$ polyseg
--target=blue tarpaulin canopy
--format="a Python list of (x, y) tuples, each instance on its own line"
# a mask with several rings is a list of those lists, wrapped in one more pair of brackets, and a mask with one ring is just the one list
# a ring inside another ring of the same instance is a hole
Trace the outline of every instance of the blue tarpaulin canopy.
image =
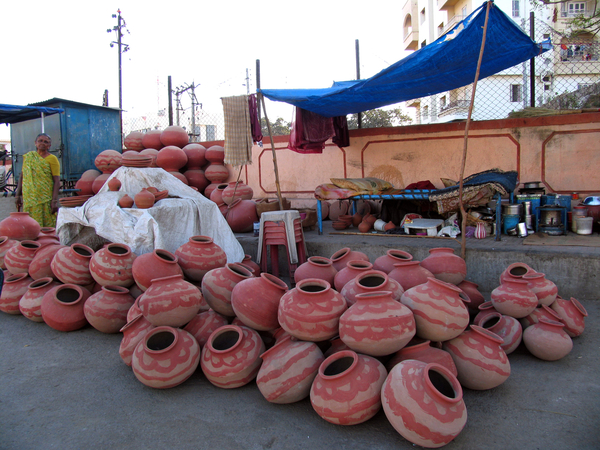
[[(484, 3), (449, 32), (432, 43), (401, 60), (368, 79), (351, 81), (335, 82), (330, 88), (318, 89), (260, 89), (264, 96), (272, 100), (285, 102), (327, 117), (334, 117), (361, 112), (396, 103), (439, 93), (465, 86), (474, 82), (483, 33), (487, 3)], [(489, 14), (485, 46), (479, 78), (484, 78), (537, 56), (551, 48), (550, 44), (536, 44), (514, 22), (492, 3)]]
[(20, 106), (16, 105), (0, 104), (0, 123), (5, 123), (9, 124), (21, 122), (42, 117), (42, 113), (47, 116), (48, 115), (65, 112), (60, 108), (56, 108), (33, 106)]

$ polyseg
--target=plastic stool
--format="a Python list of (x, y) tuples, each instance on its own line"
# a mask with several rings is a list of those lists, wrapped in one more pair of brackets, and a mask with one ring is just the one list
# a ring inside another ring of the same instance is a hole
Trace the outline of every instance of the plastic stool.
[[(300, 213), (295, 210), (289, 210), (287, 211), (281, 211), (263, 212), (260, 219), (259, 240), (258, 244), (257, 261), (261, 266), (261, 270), (266, 271), (267, 262), (266, 255), (268, 247), (283, 245), (286, 247), (290, 272), (290, 277), (293, 278), (293, 273), (299, 262), (302, 263), (306, 261), (306, 250), (302, 226), (301, 227)], [(278, 248), (271, 248), (271, 258), (273, 275), (278, 276)]]

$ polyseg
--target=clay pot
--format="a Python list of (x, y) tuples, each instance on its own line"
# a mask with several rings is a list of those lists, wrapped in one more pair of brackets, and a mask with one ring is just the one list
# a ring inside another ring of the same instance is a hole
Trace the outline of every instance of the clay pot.
[(225, 215), (227, 222), (234, 233), (245, 233), (253, 231), (253, 223), (259, 221), (256, 209), (256, 204), (251, 200), (246, 200), (238, 199), (229, 205), (229, 209), (226, 215)]
[(175, 146), (181, 148), (186, 146), (189, 142), (189, 137), (185, 129), (179, 126), (171, 125), (173, 126), (169, 126), (162, 131), (160, 138), (161, 143), (165, 146)]
[(410, 308), (415, 316), (417, 337), (436, 342), (443, 342), (454, 338), (463, 332), (469, 324), (469, 313), (460, 295), (463, 292), (454, 285), (435, 278), (429, 278), (427, 283), (413, 287), (402, 294), (401, 302)]
[(411, 261), (414, 257), (409, 253), (401, 250), (391, 249), (386, 252), (386, 255), (381, 256), (375, 260), (372, 267), (376, 270), (382, 271), (388, 274), (395, 268), (394, 265), (402, 262)]
[(235, 313), (231, 303), (231, 298), (232, 292), (236, 284), (253, 276), (251, 271), (239, 263), (229, 263), (222, 267), (213, 269), (206, 273), (202, 282), (202, 293), (206, 301), (213, 310), (227, 317), (234, 317)]
[(162, 135), (162, 130), (148, 130), (142, 138), (142, 144), (145, 149), (154, 149), (157, 151), (161, 149), (164, 145), (162, 143), (160, 139), (161, 133)]
[(359, 275), (373, 268), (373, 266), (370, 262), (362, 260), (355, 261), (349, 261), (344, 268), (335, 274), (334, 281), (333, 285), (338, 292), (341, 292), (344, 286), (349, 282), (354, 279)]
[(281, 297), (288, 291), (288, 287), (286, 283), (273, 275), (267, 273), (263, 273), (258, 277), (254, 277), (242, 280), (233, 287), (231, 294), (231, 305), (237, 318), (241, 320), (243, 324), (259, 331), (265, 331), (274, 330), (279, 327), (278, 316), (278, 308)]
[(212, 333), (217, 329), (228, 324), (228, 320), (229, 319), (210, 309), (199, 313), (183, 328), (194, 336), (201, 348), (205, 345)]
[(242, 327), (234, 325), (227, 325), (217, 329), (212, 333), (202, 351), (201, 362), (201, 369), (208, 380), (215, 386), (226, 389), (236, 388), (247, 384), (255, 378), (260, 368), (262, 361), (259, 356), (265, 352), (265, 346), (258, 332), (247, 327)]
[(195, 143), (191, 143), (186, 145), (182, 149), (188, 158), (188, 162), (186, 166), (186, 170), (199, 170), (207, 164), (207, 161), (205, 157), (206, 149), (203, 145)]
[(464, 259), (459, 256), (454, 254), (454, 249), (450, 248), (434, 248), (429, 250), (430, 255), (421, 262), (421, 266), (429, 270), (437, 278), (448, 283), (457, 285), (465, 279), (467, 271), (466, 263)]
[(177, 172), (187, 164), (187, 156), (181, 148), (177, 146), (170, 145), (162, 148), (158, 153), (156, 160), (156, 165), (162, 168), (168, 172)]
[(411, 261), (401, 262), (394, 264), (394, 268), (388, 275), (390, 279), (394, 279), (401, 284), (405, 291), (421, 284), (427, 283), (428, 278), (435, 276), (430, 271), (421, 266), (420, 261), (412, 260)]
[(141, 313), (139, 313), (131, 318), (124, 327), (120, 330), (123, 334), (119, 349), (119, 354), (126, 365), (131, 366), (132, 355), (137, 345), (145, 336), (150, 331), (156, 327), (146, 320)]
[(178, 263), (178, 259), (174, 254), (162, 249), (157, 249), (152, 252), (141, 255), (136, 258), (132, 265), (132, 274), (137, 285), (142, 291), (146, 291), (153, 279), (174, 275), (183, 274), (182, 270)]
[(474, 233), (474, 237), (477, 239), (483, 239), (487, 237), (487, 232), (485, 226), (483, 222), (478, 222)]
[(150, 208), (154, 205), (155, 201), (155, 196), (146, 189), (148, 188), (141, 188), (143, 189), (134, 196), (134, 200), (135, 204), (138, 209), (146, 209)]
[(187, 169), (183, 174), (186, 179), (189, 186), (196, 188), (200, 192), (204, 192), (207, 187), (210, 183), (206, 177), (204, 171), (200, 169)]
[(75, 185), (75, 189), (77, 189), (80, 191), (76, 195), (94, 195), (92, 187), (94, 181), (101, 173), (99, 170), (91, 169), (84, 172)]
[(4, 270), (6, 267), (4, 263), (4, 258), (6, 254), (7, 251), (11, 248), (17, 245), (18, 245), (19, 241), (11, 239), (6, 236), (0, 236), (0, 268)]
[(521, 342), (523, 330), (519, 321), (515, 318), (497, 313), (492, 313), (484, 318), (484, 319), (475, 324), (489, 330), (503, 339), (503, 343), (500, 345), (507, 355), (515, 351)]
[(396, 431), (411, 443), (427, 448), (436, 448), (448, 444), (460, 433), (466, 424), (467, 414), (461, 386), (455, 376), (443, 366), (433, 363), (429, 363), (413, 360), (408, 360), (400, 363), (392, 369), (383, 385), (381, 395), (383, 409), (386, 416)]
[(576, 337), (582, 334), (585, 328), (585, 319), (588, 315), (587, 311), (577, 299), (571, 297), (569, 301), (558, 297), (551, 307), (557, 314), (560, 318), (560, 321), (565, 325), (564, 330), (571, 337)]
[(124, 139), (124, 145), (128, 150), (132, 150), (138, 152), (144, 149), (143, 145), (142, 140), (144, 133), (137, 131), (133, 131), (128, 134)]
[(206, 150), (205, 155), (206, 160), (212, 163), (216, 163), (223, 164), (225, 156), (224, 147), (217, 145), (213, 145)]
[(227, 262), (227, 255), (220, 246), (215, 243), (211, 237), (199, 235), (190, 237), (187, 243), (180, 246), (175, 252), (179, 264), (187, 278), (193, 281), (201, 282), (206, 273), (210, 270), (224, 266)]
[(102, 174), (95, 178), (92, 184), (92, 188), (93, 194), (98, 194), (99, 190), (100, 191), (111, 175), (111, 173), (102, 173)]
[(365, 422), (374, 416), (381, 407), (381, 389), (388, 373), (383, 364), (376, 359), (365, 355), (358, 354), (350, 350), (346, 350), (335, 353), (324, 360), (320, 366), (310, 391), (311, 404), (316, 413), (325, 420), (331, 423), (341, 425), (353, 425)]
[(309, 396), (312, 384), (324, 359), (323, 353), (315, 343), (294, 340), (291, 336), (287, 335), (268, 350), (261, 355), (263, 361), (258, 373), (256, 381), (258, 388), (267, 401), (278, 404), (287, 404), (299, 401)]
[(260, 267), (257, 263), (253, 261), (251, 256), (247, 254), (245, 254), (244, 258), (241, 263), (242, 264), (251, 270), (254, 276), (257, 277), (260, 275), (261, 271)]
[(339, 318), (347, 309), (346, 302), (342, 295), (333, 290), (328, 282), (320, 279), (303, 279), (295, 287), (282, 296), (279, 304), (278, 319), (282, 328), (297, 339), (316, 342), (328, 340), (336, 336), (338, 332)]
[(572, 349), (573, 345), (571, 337), (565, 332), (563, 323), (549, 320), (545, 318), (540, 318), (539, 322), (525, 329), (523, 333), (523, 341), (527, 349), (535, 356), (540, 359), (548, 361), (556, 361), (568, 355)]
[(179, 274), (165, 277), (156, 278), (151, 281), (151, 284), (138, 301), (138, 305), (142, 313), (146, 319), (156, 326), (165, 326), (182, 327), (190, 321), (199, 312), (202, 295), (199, 288), (188, 282), (183, 279), (183, 275)]
[(126, 194), (119, 199), (118, 204), (121, 208), (129, 208), (133, 207), (134, 203), (134, 201), (131, 197)]
[(300, 265), (296, 270), (294, 274), (294, 280), (297, 284), (301, 279), (314, 278), (323, 279), (333, 286), (335, 277), (338, 272), (333, 266), (333, 264), (331, 260), (327, 258), (318, 256), (310, 256), (308, 260)]
[(82, 286), (87, 286), (94, 282), (94, 280), (89, 269), (89, 265), (94, 252), (91, 248), (85, 245), (76, 243), (68, 247), (62, 248), (57, 251), (51, 262), (51, 268), (55, 276), (62, 282), (66, 284), (76, 284)]
[(222, 183), (226, 181), (229, 177), (229, 171), (225, 165), (217, 163), (212, 163), (205, 168), (204, 176), (212, 183)]
[(81, 286), (73, 284), (62, 284), (50, 290), (42, 297), (41, 310), (42, 317), (45, 323), (55, 330), (67, 332), (77, 330), (84, 327), (87, 323), (84, 312), (84, 307), (86, 300), (90, 297), (91, 293), (85, 288)]
[(369, 270), (360, 274), (352, 280), (345, 284), (340, 293), (345, 299), (349, 307), (356, 303), (357, 295), (364, 293), (371, 293), (379, 291), (390, 291), (394, 300), (399, 302), (404, 292), (404, 290), (398, 282), (388, 277), (384, 272), (373, 270)]
[(554, 321), (562, 322), (561, 318), (555, 310), (545, 305), (540, 305), (538, 304), (532, 313), (525, 317), (518, 320), (522, 326), (523, 330), (532, 325), (539, 322), (540, 318), (544, 317), (549, 320)]
[(333, 264), (333, 266), (338, 272), (346, 266), (349, 261), (359, 260), (370, 261), (367, 255), (361, 252), (357, 251), (353, 251), (347, 247), (339, 250), (335, 252), (330, 258)]
[(388, 371), (391, 371), (394, 366), (403, 361), (408, 360), (417, 360), (427, 364), (432, 363), (438, 364), (444, 367), (452, 373), (456, 377), (458, 373), (453, 360), (450, 354), (442, 349), (430, 346), (431, 341), (427, 340), (422, 340), (418, 338), (414, 338), (406, 346), (394, 354), (386, 365)]
[(151, 329), (137, 345), (132, 356), (131, 365), (134, 374), (141, 383), (152, 388), (164, 389), (174, 387), (186, 381), (195, 371), (199, 363), (200, 355), (200, 348), (197, 342), (187, 331), (166, 326)]
[(346, 215), (349, 206), (347, 201), (343, 200), (337, 200), (339, 201), (334, 201), (330, 204), (329, 211), (329, 218), (333, 221), (337, 220), (341, 216)]
[(510, 364), (505, 352), (500, 346), (503, 342), (503, 339), (486, 329), (473, 325), (469, 329), (456, 338), (443, 343), (443, 349), (450, 353), (456, 365), (458, 372), (458, 380), (463, 387), (476, 390), (487, 390), (498, 386), (504, 382), (510, 374)]
[(29, 266), (29, 274), (33, 280), (37, 280), (48, 277), (58, 280), (51, 267), (51, 262), (58, 251), (63, 248), (67, 248), (66, 246), (58, 244), (47, 245), (37, 250)]
[(1, 221), (0, 222), (0, 236), (5, 236), (10, 239), (19, 241), (28, 240), (33, 240), (37, 238), (40, 231), (40, 224), (32, 218), (27, 212), (11, 212), (9, 216)]
[(403, 348), (413, 337), (416, 331), (415, 321), (411, 310), (393, 298), (391, 291), (380, 291), (360, 294), (356, 295), (356, 303), (349, 307), (340, 318), (339, 325), (339, 335), (342, 341), (351, 349), (357, 352), (373, 356), (380, 356), (389, 355)]
[(95, 167), (103, 173), (101, 174), (110, 174), (120, 167), (121, 167), (122, 155), (120, 152), (113, 150), (108, 149), (103, 151), (97, 155), (94, 161)]
[(108, 181), (108, 187), (109, 191), (119, 191), (121, 187), (121, 182), (118, 178), (114, 177)]
[(491, 296), (491, 301), (495, 309), (502, 314), (508, 315), (518, 319), (525, 317), (535, 310), (538, 303), (537, 295), (528, 288), (528, 282), (525, 280), (507, 278), (501, 285), (492, 291)]
[(20, 273), (18, 274), (12, 274), (7, 276), (4, 280), (0, 297), (0, 311), (9, 314), (16, 315), (21, 314), (19, 303), (22, 297), (24, 296), (33, 280), (29, 277), (27, 273)]
[(100, 291), (91, 295), (84, 304), (84, 313), (87, 321), (97, 330), (104, 333), (117, 333), (127, 322), (127, 314), (135, 300), (130, 294), (127, 288), (120, 286), (103, 286)]
[(362, 215), (358, 212), (352, 216), (352, 225), (357, 228), (359, 226), (363, 219), (363, 215)]
[(158, 155), (159, 150), (162, 148), (162, 144), (158, 147), (146, 148), (140, 152), (140, 155), (149, 156), (153, 159), (152, 160), (149, 166), (154, 168), (158, 167), (156, 164), (156, 159)]
[(528, 281), (528, 288), (536, 295), (539, 304), (548, 306), (552, 305), (557, 298), (558, 293), (558, 289), (555, 283), (547, 279), (543, 273), (535, 272), (537, 273), (528, 273), (523, 276), (522, 279)]
[(222, 199), (222, 195), (224, 190), (228, 185), (225, 183), (221, 183), (216, 186), (216, 187), (211, 193), (209, 199), (215, 203), (218, 204), (224, 203)]
[(212, 193), (217, 187), (219, 183), (210, 183), (204, 190), (204, 195), (205, 197), (210, 199), (210, 196)]
[(372, 225), (368, 222), (363, 220), (358, 226), (358, 228), (359, 232), (363, 233), (367, 233), (368, 232), (373, 228)]
[(25, 240), (14, 246), (7, 251), (4, 258), (4, 264), (11, 274), (24, 273), (29, 273), (29, 267), (34, 257), (37, 250), (41, 248), (41, 244), (35, 241)]
[(251, 187), (240, 181), (236, 181), (234, 182), (230, 182), (222, 192), (222, 201), (229, 205), (235, 200), (239, 198), (246, 200), (252, 200), (253, 196), (253, 191)]
[(21, 298), (19, 302), (19, 309), (22, 315), (35, 322), (43, 322), (43, 319), (41, 315), (41, 304), (43, 296), (50, 290), (59, 285), (58, 283), (51, 278), (47, 277), (34, 281), (28, 286), (28, 290), (26, 292)]
[[(35, 242), (39, 243), (41, 247), (48, 246), (46, 245), (51, 245), (60, 244), (60, 240), (59, 237), (54, 234), (46, 234), (40, 233), (40, 235), (36, 238)], [(51, 227), (50, 227), (48, 228), (55, 229)]]
[(528, 273), (534, 272), (533, 269), (524, 263), (518, 262), (511, 264), (504, 270), (500, 276), (500, 283), (503, 283), (505, 279), (509, 278), (512, 279), (519, 279)]
[(470, 310), (474, 310), (477, 311), (479, 306), (480, 305), (485, 302), (484, 296), (479, 292), (477, 284), (467, 280), (463, 280), (462, 282), (457, 285), (468, 297), (470, 301), (468, 306)]
[(111, 243), (94, 253), (90, 261), (90, 272), (96, 283), (102, 286), (119, 286), (128, 287), (134, 284), (132, 268), (134, 262), (137, 257), (126, 244), (121, 244)]

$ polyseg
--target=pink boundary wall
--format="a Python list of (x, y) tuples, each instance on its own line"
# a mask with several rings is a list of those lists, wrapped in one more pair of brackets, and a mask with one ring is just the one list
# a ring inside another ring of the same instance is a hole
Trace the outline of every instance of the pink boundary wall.
[[(444, 187), (441, 178), (458, 180), (464, 143), (465, 122), (354, 130), (350, 131), (350, 147), (340, 148), (329, 142), (321, 154), (299, 154), (287, 149), (288, 136), (274, 136), (282, 195), (291, 200), (293, 207), (311, 206), (315, 203), (314, 190), (316, 186), (329, 182), (330, 178), (359, 178), (371, 176), (385, 179), (400, 188), (417, 181), (429, 180), (438, 188)], [(600, 194), (600, 113), (591, 113), (473, 122), (470, 126), (465, 176), (493, 168), (518, 171), (520, 182), (542, 181), (547, 191), (565, 194), (576, 192), (587, 195)], [(254, 189), (254, 198), (276, 198), (274, 167), (269, 137), (265, 136), (262, 147), (253, 146), (253, 163), (242, 170), (240, 178)], [(237, 177), (239, 169), (230, 168), (230, 181)], [(223, 145), (223, 141), (202, 143), (207, 147), (216, 144)]]

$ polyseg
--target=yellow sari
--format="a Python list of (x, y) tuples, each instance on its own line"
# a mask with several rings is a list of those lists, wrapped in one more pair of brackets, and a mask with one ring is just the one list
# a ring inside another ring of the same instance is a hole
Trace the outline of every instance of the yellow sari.
[(24, 155), (24, 160), (22, 170), (22, 180), (23, 210), (28, 213), (43, 227), (55, 227), (56, 223), (57, 215), (52, 213), (51, 204), (54, 184), (49, 162), (40, 156), (35, 150)]

